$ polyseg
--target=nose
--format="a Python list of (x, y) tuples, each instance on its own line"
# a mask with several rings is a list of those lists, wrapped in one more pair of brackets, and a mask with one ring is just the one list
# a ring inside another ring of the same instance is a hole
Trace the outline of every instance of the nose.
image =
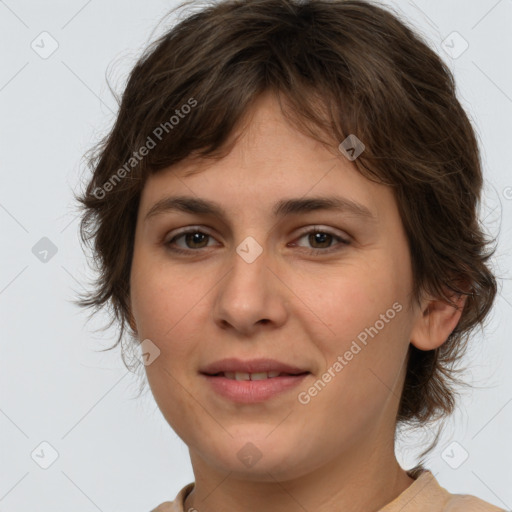
[(216, 295), (213, 309), (214, 321), (222, 329), (232, 331), (245, 336), (251, 336), (261, 329), (277, 328), (284, 324), (288, 315), (286, 304), (288, 303), (290, 291), (272, 266), (272, 258), (264, 251), (252, 261), (241, 252), (233, 251), (231, 268), (215, 289)]

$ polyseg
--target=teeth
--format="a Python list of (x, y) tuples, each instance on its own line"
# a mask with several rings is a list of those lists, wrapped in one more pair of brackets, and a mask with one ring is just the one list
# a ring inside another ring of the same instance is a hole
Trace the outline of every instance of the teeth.
[(274, 371), (268, 372), (251, 373), (241, 372), (224, 372), (224, 375), (226, 378), (240, 381), (255, 380), (263, 380), (269, 378), (274, 378), (279, 376), (282, 372)]
[(269, 376), (266, 372), (262, 372), (258, 373), (254, 373), (250, 375), (251, 380), (265, 380), (270, 377)]

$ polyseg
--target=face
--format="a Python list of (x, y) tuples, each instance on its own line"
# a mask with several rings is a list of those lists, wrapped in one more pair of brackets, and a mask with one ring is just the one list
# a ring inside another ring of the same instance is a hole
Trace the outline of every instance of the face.
[[(254, 105), (248, 125), (230, 154), (218, 162), (183, 162), (150, 177), (143, 190), (137, 220), (131, 276), (131, 308), (139, 339), (151, 347), (146, 371), (151, 390), (166, 420), (189, 448), (193, 465), (221, 472), (230, 471), (246, 479), (260, 480), (298, 477), (337, 460), (356, 462), (390, 449), (411, 332), (418, 312), (410, 303), (412, 272), (406, 237), (391, 189), (360, 176), (353, 162), (326, 149), (288, 124), (272, 96), (264, 95)], [(270, 382), (240, 383), (221, 377), (207, 377), (201, 372), (209, 365), (225, 358), (236, 358), (245, 362), (266, 357), (308, 373), (299, 377), (275, 377), (277, 392), (265, 394)], [(183, 200), (180, 207), (152, 209), (160, 200), (181, 196), (206, 201), (223, 210), (223, 214), (199, 211)], [(303, 201), (315, 198), (339, 198), (341, 208), (307, 208)], [(299, 199), (281, 210), (276, 216), (276, 204)], [(346, 206), (358, 203), (360, 211)]]

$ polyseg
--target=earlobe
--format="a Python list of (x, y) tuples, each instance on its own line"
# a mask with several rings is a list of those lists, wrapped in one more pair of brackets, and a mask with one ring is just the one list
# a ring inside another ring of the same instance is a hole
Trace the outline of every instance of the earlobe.
[(457, 304), (456, 308), (445, 302), (440, 299), (430, 299), (419, 313), (411, 332), (410, 343), (420, 350), (433, 350), (441, 346), (447, 339), (457, 325), (461, 317), (467, 296), (462, 294), (454, 294), (449, 298)]

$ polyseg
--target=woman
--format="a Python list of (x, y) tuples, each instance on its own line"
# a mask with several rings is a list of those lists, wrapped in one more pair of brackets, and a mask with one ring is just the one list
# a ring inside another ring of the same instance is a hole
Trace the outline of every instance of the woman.
[(459, 358), (471, 331), (485, 319), (496, 295), (496, 281), (486, 263), (491, 254), (476, 214), (482, 181), (478, 147), (471, 124), (455, 95), (453, 77), (437, 55), (392, 13), (367, 1), (350, 1), (226, 0), (186, 17), (152, 45), (132, 70), (114, 127), (91, 162), (94, 174), (80, 201), (84, 208), (83, 239), (93, 239), (103, 273), (96, 289), (79, 304), (99, 307), (110, 302), (121, 325), (119, 341), (128, 323), (132, 340), (140, 344), (148, 382), (163, 416), (188, 447), (196, 480), (181, 490), (174, 502), (162, 503), (154, 511), (284, 510), (419, 511), (502, 510), (475, 497), (449, 494), (422, 463), (407, 471), (398, 464), (394, 451), (395, 433), (400, 425), (423, 425), (448, 416), (454, 408), (452, 363)]

